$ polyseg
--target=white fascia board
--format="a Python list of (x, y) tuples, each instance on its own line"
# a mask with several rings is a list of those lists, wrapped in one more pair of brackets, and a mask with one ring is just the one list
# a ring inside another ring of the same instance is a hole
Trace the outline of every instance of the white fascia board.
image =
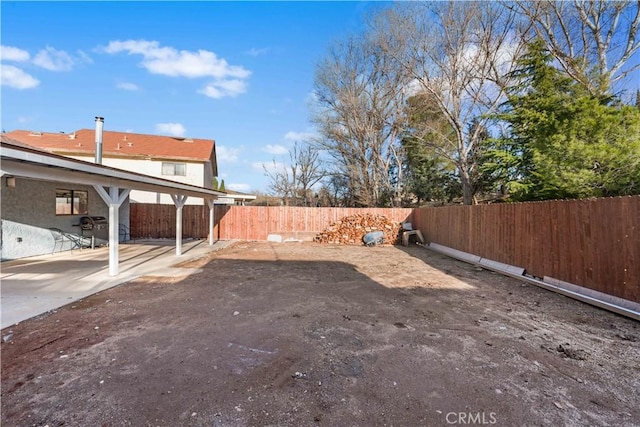
[(224, 196), (227, 197), (239, 200), (254, 200), (258, 197), (254, 195), (241, 195), (230, 193), (228, 193)]

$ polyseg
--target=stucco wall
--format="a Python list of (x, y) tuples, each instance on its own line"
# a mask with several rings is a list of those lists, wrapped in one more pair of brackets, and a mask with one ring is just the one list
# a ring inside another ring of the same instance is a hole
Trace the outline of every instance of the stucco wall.
[[(84, 190), (88, 192), (88, 215), (108, 217), (108, 207), (92, 186), (39, 181), (19, 178), (15, 178), (15, 187), (8, 187), (6, 177), (2, 177), (1, 186), (1, 213), (2, 221), (0, 247), (2, 260), (15, 259), (67, 250), (72, 248), (73, 242), (68, 239), (61, 241), (59, 234), (50, 232), (50, 228), (56, 228), (75, 236), (81, 236), (81, 229), (73, 224), (79, 224), (80, 215), (56, 215), (55, 202), (56, 189)], [(125, 200), (119, 211), (119, 223), (129, 227), (129, 200)], [(106, 225), (102, 230), (95, 230), (94, 234), (99, 243), (105, 243), (108, 237), (108, 229)], [(91, 232), (85, 231), (84, 236), (90, 236)]]
[[(162, 160), (128, 159), (103, 157), (102, 164), (107, 166), (160, 178), (210, 189), (212, 182), (212, 168), (210, 162), (199, 163), (175, 161), (168, 161), (171, 163), (184, 163), (186, 166), (185, 176), (175, 175), (162, 175)], [(131, 201), (135, 203), (150, 203), (173, 204), (171, 197), (167, 194), (133, 190), (130, 194)], [(204, 201), (200, 198), (188, 198), (186, 204), (195, 205), (203, 205)], [(94, 157), (78, 156), (68, 156), (70, 157), (85, 161), (94, 162)]]

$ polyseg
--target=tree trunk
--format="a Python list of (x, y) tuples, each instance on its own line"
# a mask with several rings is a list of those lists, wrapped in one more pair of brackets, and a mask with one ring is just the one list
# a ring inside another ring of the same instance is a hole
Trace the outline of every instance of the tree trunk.
[(463, 205), (472, 205), (477, 204), (475, 196), (475, 189), (473, 183), (470, 178), (469, 174), (467, 170), (459, 167), (460, 177), (462, 187), (463, 197)]

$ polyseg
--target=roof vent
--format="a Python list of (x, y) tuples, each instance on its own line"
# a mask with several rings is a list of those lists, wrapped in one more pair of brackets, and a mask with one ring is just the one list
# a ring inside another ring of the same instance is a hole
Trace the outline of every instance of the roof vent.
[(184, 141), (187, 142), (193, 142), (193, 139), (191, 138), (185, 138)]
[(133, 145), (133, 143), (132, 142), (128, 142), (127, 145), (127, 146), (132, 147)]
[(78, 142), (76, 146), (78, 147), (82, 147), (82, 143)]
[(74, 140), (76, 139), (76, 133), (74, 132), (71, 134), (69, 134), (69, 139)]
[(127, 135), (124, 135), (123, 137), (123, 141), (127, 141)]
[(117, 143), (117, 145), (116, 150), (120, 150), (121, 148), (121, 147), (120, 143)]
[(32, 136), (42, 136), (42, 132), (36, 131), (31, 131), (29, 135)]

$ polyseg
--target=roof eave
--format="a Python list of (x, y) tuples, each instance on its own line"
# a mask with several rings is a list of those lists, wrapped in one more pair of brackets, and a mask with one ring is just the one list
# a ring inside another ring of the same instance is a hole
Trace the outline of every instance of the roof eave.
[(117, 186), (139, 190), (172, 194), (177, 193), (189, 196), (210, 199), (215, 199), (219, 197), (227, 197), (226, 193), (146, 175), (69, 158), (33, 149), (13, 145), (3, 141), (1, 147), (2, 169), (4, 173), (38, 179), (45, 179), (91, 185)]

